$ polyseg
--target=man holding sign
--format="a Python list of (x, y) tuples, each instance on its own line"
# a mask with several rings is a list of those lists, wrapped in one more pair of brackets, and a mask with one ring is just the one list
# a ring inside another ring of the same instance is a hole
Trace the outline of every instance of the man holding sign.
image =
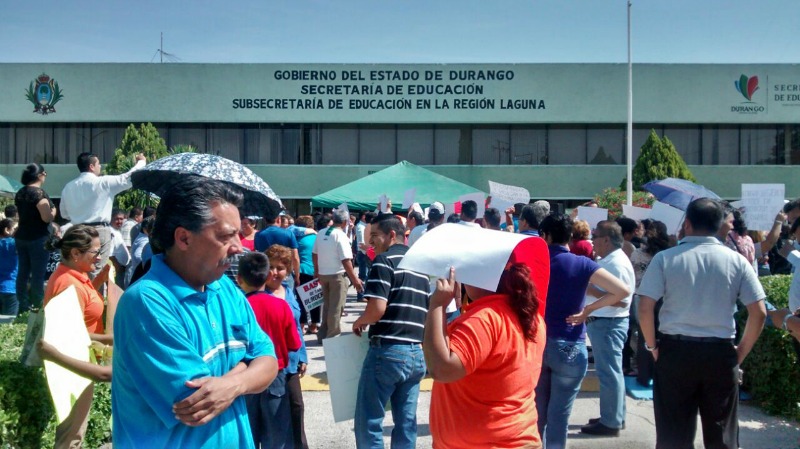
[(392, 433), (392, 447), (415, 447), (417, 432), (416, 411), (419, 392), (419, 384), (427, 371), (421, 346), (428, 305), (429, 280), (427, 276), (410, 271), (397, 268), (409, 249), (403, 243), (404, 227), (398, 218), (392, 215), (380, 215), (371, 223), (370, 242), (375, 249), (376, 255), (366, 284), (364, 296), (369, 300), (365, 312), (353, 325), (354, 333), (360, 336), (369, 325), (370, 348), (364, 361), (358, 389), (354, 424), (357, 448), (383, 448), (383, 421), (387, 403), (391, 400), (394, 425)]

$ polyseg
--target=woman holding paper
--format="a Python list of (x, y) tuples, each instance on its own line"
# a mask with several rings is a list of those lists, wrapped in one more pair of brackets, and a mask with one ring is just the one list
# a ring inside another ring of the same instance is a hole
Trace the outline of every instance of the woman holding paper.
[(466, 307), (466, 312), (445, 328), (445, 308), (454, 296), (455, 270), (451, 267), (448, 279), (439, 279), (431, 300), (426, 322), (423, 348), (428, 368), (434, 380), (430, 411), (430, 426), (435, 448), (461, 448), (468, 447), (541, 448), (541, 440), (536, 426), (537, 416), (534, 398), (534, 388), (539, 377), (545, 340), (545, 326), (539, 310), (540, 302), (527, 265), (509, 262), (501, 275), (497, 293), (465, 284), (466, 291), (473, 302)]
[[(97, 289), (108, 279), (109, 264), (93, 280), (87, 275), (95, 270), (96, 264), (100, 262), (100, 237), (95, 228), (83, 225), (77, 225), (70, 228), (61, 239), (50, 240), (47, 250), (60, 250), (61, 261), (49, 280), (44, 294), (44, 305), (71, 286), (75, 288), (85, 325), (95, 348), (101, 348), (99, 352), (101, 357), (110, 355), (110, 347), (113, 343), (113, 336), (105, 334), (103, 322), (104, 302)], [(79, 447), (83, 440), (93, 396), (93, 387), (91, 384), (77, 400), (69, 417), (56, 428), (55, 448)], [(111, 380), (111, 365), (96, 368), (85, 362), (61, 354), (55, 347), (43, 342), (40, 346), (43, 356), (83, 376), (96, 380)]]

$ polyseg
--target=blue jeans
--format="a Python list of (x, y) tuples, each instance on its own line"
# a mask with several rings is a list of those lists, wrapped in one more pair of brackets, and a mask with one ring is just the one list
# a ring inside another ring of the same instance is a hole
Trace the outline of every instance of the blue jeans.
[(357, 448), (362, 449), (370, 448), (383, 449), (383, 421), (387, 404), (390, 400), (394, 425), (391, 438), (391, 449), (415, 448), (417, 433), (416, 411), (419, 393), (419, 384), (426, 372), (426, 367), (421, 344), (391, 344), (379, 338), (373, 338), (362, 368), (358, 389), (354, 424)]
[(287, 376), (285, 370), (279, 370), (274, 381), (262, 393), (245, 396), (247, 411), (254, 442), (256, 448), (283, 449), (293, 449), (293, 429), (291, 416), (289, 396), (286, 388)]
[(538, 427), (544, 447), (551, 449), (563, 449), (566, 445), (568, 422), (574, 400), (579, 391), (588, 366), (588, 354), (584, 341), (567, 341), (562, 339), (548, 338), (545, 347), (540, 378), (535, 390), (538, 419)]
[(16, 283), (17, 295), (20, 313), (26, 311), (32, 307), (41, 308), (44, 295), (44, 285), (46, 268), (49, 257), (49, 252), (43, 247), (48, 238), (48, 235), (35, 240), (24, 240), (16, 239), (15, 242), (18, 255), (18, 271)]
[(15, 293), (0, 293), (0, 315), (14, 316), (18, 316), (18, 304), (17, 297)]
[(625, 420), (625, 388), (622, 364), (622, 352), (626, 340), (628, 327), (628, 317), (622, 318), (599, 318), (587, 323), (587, 331), (592, 347), (596, 370), (600, 387), (600, 422), (605, 426), (619, 430)]
[[(356, 262), (358, 266), (358, 277), (365, 285), (368, 275), (368, 273), (371, 263), (368, 256), (364, 253), (359, 250), (356, 254)], [(360, 301), (364, 298), (363, 289), (362, 292), (357, 293), (357, 299)]]

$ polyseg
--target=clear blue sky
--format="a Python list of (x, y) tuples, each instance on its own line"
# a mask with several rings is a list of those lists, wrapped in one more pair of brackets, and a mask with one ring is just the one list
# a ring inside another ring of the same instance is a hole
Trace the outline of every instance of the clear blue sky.
[[(159, 33), (164, 31), (164, 50), (178, 56), (181, 62), (281, 62), (384, 63), (531, 62), (626, 62), (626, 0), (531, 0), (527, 1), (481, 0), (438, 1), (406, 0), (177, 0), (59, 0), (2, 0), (0, 7), (0, 62), (150, 62), (159, 46)], [(800, 63), (800, 2), (796, 0), (633, 0), (633, 62), (688, 63)]]

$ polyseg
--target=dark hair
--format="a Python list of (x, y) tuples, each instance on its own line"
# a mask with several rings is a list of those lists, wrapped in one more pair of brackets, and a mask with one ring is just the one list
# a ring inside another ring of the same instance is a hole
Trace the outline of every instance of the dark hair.
[(525, 338), (530, 341), (535, 341), (538, 325), (537, 316), (539, 313), (539, 301), (535, 285), (531, 279), (531, 272), (529, 267), (522, 263), (513, 263), (502, 272), (498, 287), (498, 293), (505, 294), (510, 297), (510, 305), (518, 317)]
[(645, 252), (653, 256), (659, 252), (669, 248), (671, 244), (666, 226), (663, 222), (654, 220), (650, 224), (646, 232), (647, 243), (646, 245)]
[(143, 209), (137, 206), (130, 209), (129, 213), (129, 217), (134, 217), (138, 215), (142, 215), (143, 213)]
[(800, 208), (800, 198), (790, 201), (783, 206), (783, 212), (787, 214), (791, 211), (795, 209)]
[(270, 265), (267, 255), (261, 252), (253, 251), (243, 254), (239, 260), (238, 269), (238, 274), (249, 286), (258, 287), (262, 287), (268, 278)]
[(273, 244), (264, 252), (269, 260), (274, 260), (282, 262), (290, 272), (292, 268), (293, 254), (291, 249), (287, 247), (277, 244)]
[(604, 220), (597, 223), (595, 230), (597, 231), (601, 231), (608, 237), (612, 245), (618, 249), (623, 247), (624, 241), (622, 230), (619, 224), (614, 221), (608, 220)]
[(143, 219), (141, 223), (141, 230), (149, 235), (151, 234), (154, 227), (155, 223), (156, 220), (154, 216), (150, 216), (148, 217)]
[(747, 233), (747, 227), (744, 218), (744, 216), (740, 210), (734, 208), (733, 213), (733, 230), (742, 237)]
[(314, 221), (312, 217), (308, 215), (299, 215), (295, 220), (296, 225), (299, 226), (312, 229), (314, 228)]
[(397, 240), (402, 243), (405, 231), (405, 227), (399, 218), (391, 214), (379, 214), (371, 223), (372, 229), (377, 228), (384, 234), (389, 235), (391, 231), (395, 232)]
[(94, 227), (81, 224), (70, 227), (61, 238), (53, 237), (46, 241), (45, 249), (49, 251), (59, 250), (61, 255), (62, 260), (69, 260), (71, 249), (77, 249), (83, 253), (90, 250), (94, 239), (99, 237), (99, 233)]
[(315, 230), (319, 231), (327, 227), (331, 221), (331, 215), (326, 213), (317, 217), (315, 224)]
[(573, 221), (567, 214), (552, 213), (544, 219), (539, 228), (540, 233), (545, 234), (550, 237), (553, 244), (564, 245), (568, 243), (572, 237)]
[(6, 218), (8, 218), (12, 219), (17, 217), (18, 215), (18, 211), (17, 207), (13, 204), (10, 204), (5, 207), (4, 212)]
[(94, 163), (93, 160), (98, 160), (99, 162), (99, 157), (94, 154), (87, 152), (83, 152), (78, 155), (76, 163), (80, 172), (89, 172), (89, 166)]
[(446, 218), (447, 223), (459, 223), (461, 220), (460, 214), (456, 213), (452, 213)]
[(175, 243), (174, 237), (176, 229), (181, 227), (195, 233), (201, 230), (212, 222), (211, 208), (214, 204), (230, 204), (237, 208), (241, 205), (243, 194), (223, 182), (199, 176), (191, 175), (182, 178), (174, 183), (162, 197), (157, 210), (155, 225), (150, 239), (153, 246), (158, 248), (162, 252), (169, 250)]
[(13, 229), (14, 223), (13, 219), (7, 218), (3, 218), (5, 219), (0, 220), (0, 232), (5, 232), (6, 229)]
[(702, 198), (692, 201), (688, 206), (686, 212), (686, 218), (691, 224), (693, 229), (710, 235), (716, 234), (721, 226), (723, 220), (727, 215), (723, 204), (719, 201), (707, 198)]
[(26, 186), (32, 184), (38, 180), (38, 176), (46, 172), (43, 166), (37, 163), (31, 163), (26, 166), (22, 173), (21, 178), (21, 183)]
[(374, 220), (377, 215), (375, 212), (371, 211), (368, 212), (364, 214), (365, 219), (365, 223), (371, 223), (373, 219)]
[(477, 203), (472, 200), (467, 200), (462, 203), (461, 208), (461, 215), (462, 219), (469, 220), (473, 220), (477, 218)]
[(273, 208), (270, 209), (264, 212), (263, 217), (263, 218), (267, 224), (272, 224), (279, 218), (280, 214), (280, 210), (277, 210)]
[(622, 234), (634, 233), (638, 228), (638, 223), (634, 220), (630, 218), (624, 217), (620, 217), (616, 219), (616, 223), (621, 227)]
[(796, 220), (792, 223), (792, 224), (789, 231), (790, 234), (794, 234), (796, 230), (800, 227), (800, 219)]
[(124, 215), (126, 219), (128, 216), (127, 212), (125, 209), (119, 208), (114, 208), (113, 210), (112, 208), (111, 218), (113, 219), (115, 216), (120, 215)]
[(412, 211), (412, 212), (408, 214), (408, 219), (412, 219), (413, 218), (417, 226), (420, 226), (424, 224), (424, 219), (421, 213), (420, 213), (416, 211)]
[(485, 210), (483, 218), (487, 225), (491, 228), (499, 228), (501, 221), (501, 216), (500, 211), (496, 208), (490, 207)]
[(157, 209), (154, 207), (150, 206), (146, 206), (143, 211), (143, 218), (147, 218), (147, 217), (156, 215)]
[(533, 229), (540, 229), (540, 224), (536, 217), (535, 211), (533, 206), (529, 204), (524, 206), (521, 210), (519, 220), (525, 220), (529, 227)]

